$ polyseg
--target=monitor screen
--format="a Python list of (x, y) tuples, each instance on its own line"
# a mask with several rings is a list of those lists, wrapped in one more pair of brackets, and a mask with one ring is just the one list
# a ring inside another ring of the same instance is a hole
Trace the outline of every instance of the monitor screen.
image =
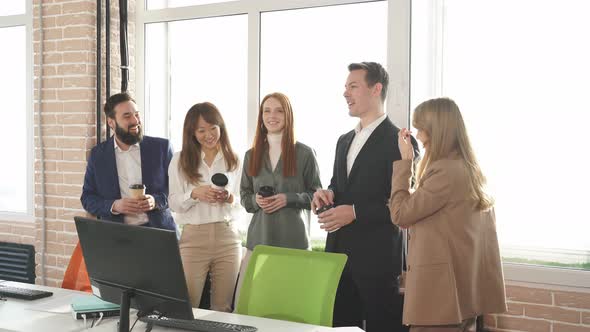
[[(75, 222), (93, 292), (97, 296), (106, 301), (122, 305), (122, 317), (124, 307), (128, 305), (139, 310), (141, 314), (158, 314), (169, 318), (194, 319), (183, 270), (176, 233), (172, 231), (79, 217), (75, 217)], [(126, 298), (121, 295), (126, 294)]]

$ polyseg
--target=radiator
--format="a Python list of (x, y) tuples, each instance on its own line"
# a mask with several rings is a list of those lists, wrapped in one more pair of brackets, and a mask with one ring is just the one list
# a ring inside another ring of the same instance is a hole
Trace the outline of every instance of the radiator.
[(35, 284), (35, 248), (31, 245), (0, 242), (0, 279)]

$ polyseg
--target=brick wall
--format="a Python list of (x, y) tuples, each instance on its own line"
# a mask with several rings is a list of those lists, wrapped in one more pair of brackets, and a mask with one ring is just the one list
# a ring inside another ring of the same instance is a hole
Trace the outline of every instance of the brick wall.
[[(36, 263), (41, 263), (42, 241), (42, 203), (45, 202), (46, 239), (45, 260), (46, 285), (59, 286), (77, 240), (73, 219), (74, 215), (85, 215), (79, 199), (81, 192), (88, 152), (96, 143), (96, 23), (96, 0), (34, 0), (33, 7), (34, 79), (35, 117), (35, 222), (20, 222), (0, 221), (0, 241), (31, 244), (36, 246)], [(111, 93), (116, 93), (120, 87), (119, 78), (118, 1), (111, 1), (111, 50)], [(133, 66), (135, 1), (129, 1), (129, 41), (131, 60)], [(41, 138), (38, 134), (37, 119), (38, 77), (42, 68)], [(40, 2), (42, 5), (43, 43), (43, 67), (39, 68), (40, 52), (40, 26), (39, 18)], [(42, 142), (44, 155), (45, 195), (41, 194), (41, 173), (40, 151)], [(37, 265), (37, 283), (41, 283), (41, 267)], [(106, 51), (103, 38), (101, 50)], [(103, 94), (105, 84), (103, 66)], [(134, 86), (134, 82), (130, 81), (130, 91)], [(104, 14), (103, 10), (103, 37), (104, 33)], [(132, 70), (131, 79), (135, 76)]]
[(508, 312), (501, 315), (491, 315), (485, 317), (485, 327), (491, 331), (520, 331), (543, 332), (590, 332), (590, 294), (588, 290), (581, 292), (567, 291), (548, 288), (536, 288), (508, 285), (506, 289), (508, 304)]

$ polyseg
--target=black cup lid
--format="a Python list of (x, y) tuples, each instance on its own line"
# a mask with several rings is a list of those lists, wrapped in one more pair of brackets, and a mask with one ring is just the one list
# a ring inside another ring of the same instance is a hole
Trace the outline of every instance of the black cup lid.
[(133, 189), (143, 189), (146, 187), (142, 184), (132, 184), (128, 186), (130, 187), (128, 188)]
[(227, 176), (221, 173), (215, 173), (211, 178), (211, 182), (215, 185), (221, 187), (223, 187), (227, 185), (228, 184), (228, 180)]
[(274, 187), (270, 186), (261, 186), (259, 189), (258, 193), (262, 196), (264, 197), (268, 197), (274, 195), (275, 193)]

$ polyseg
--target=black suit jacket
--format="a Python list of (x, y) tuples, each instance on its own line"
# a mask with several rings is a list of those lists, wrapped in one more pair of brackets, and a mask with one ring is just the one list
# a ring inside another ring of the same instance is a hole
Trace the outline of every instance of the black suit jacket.
[[(326, 251), (344, 253), (348, 255), (348, 260), (345, 269), (345, 273), (351, 273), (357, 277), (396, 276), (401, 273), (402, 261), (402, 234), (400, 229), (392, 223), (387, 205), (391, 190), (391, 184), (393, 165), (393, 161), (401, 159), (398, 143), (398, 135), (399, 129), (392, 122), (388, 117), (377, 126), (360, 151), (354, 163), (349, 176), (347, 176), (347, 155), (352, 141), (355, 135), (354, 130), (343, 135), (338, 139), (333, 174), (329, 188), (335, 193), (335, 205), (354, 205), (356, 216), (356, 220), (350, 224), (334, 232), (327, 234)], [(418, 155), (417, 141), (412, 137), (416, 157)]]

